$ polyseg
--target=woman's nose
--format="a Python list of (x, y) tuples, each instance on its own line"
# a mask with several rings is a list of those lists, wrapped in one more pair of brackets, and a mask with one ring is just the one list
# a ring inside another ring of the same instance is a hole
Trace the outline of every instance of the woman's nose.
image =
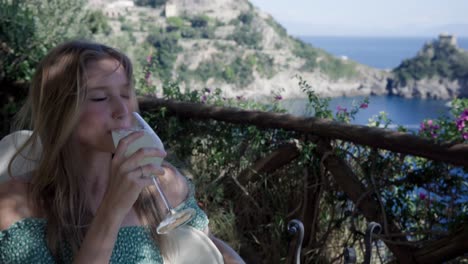
[(113, 106), (112, 113), (112, 118), (117, 119), (123, 119), (129, 112), (129, 106), (128, 106), (126, 101), (120, 98), (115, 98), (113, 101), (112, 108)]

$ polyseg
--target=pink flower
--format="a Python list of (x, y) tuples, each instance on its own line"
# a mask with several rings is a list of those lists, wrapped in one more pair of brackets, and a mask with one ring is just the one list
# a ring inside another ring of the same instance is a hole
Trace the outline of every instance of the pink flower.
[(462, 135), (462, 136), (464, 140), (468, 140), (468, 132), (464, 132)]
[(456, 120), (456, 125), (459, 131), (462, 131), (465, 127), (465, 121), (468, 121), (468, 116), (462, 117), (464, 116), (459, 116), (461, 117)]
[(424, 122), (421, 122), (420, 127), (421, 130), (424, 131), (426, 129), (425, 124)]
[(340, 112), (346, 113), (347, 112), (347, 108), (344, 108), (340, 106), (337, 106), (337, 113), (342, 113)]
[(281, 95), (277, 95), (273, 98), (277, 101), (278, 101), (283, 99)]
[(425, 193), (421, 192), (419, 193), (419, 197), (421, 200), (425, 200), (427, 196)]
[(152, 55), (149, 55), (149, 57), (148, 55), (146, 59), (147, 63), (151, 63), (152, 59)]
[(368, 104), (366, 103), (362, 103), (360, 106), (361, 109), (365, 109), (368, 108)]
[(461, 117), (465, 117), (465, 120), (467, 120), (466, 117), (468, 117), (468, 109), (464, 109), (463, 114), (462, 112)]
[(423, 122), (420, 124), (420, 133), (423, 132), (428, 131), (433, 138), (437, 138), (437, 130), (441, 129), (440, 128), (440, 125), (434, 124), (436, 123), (432, 120), (428, 120)]

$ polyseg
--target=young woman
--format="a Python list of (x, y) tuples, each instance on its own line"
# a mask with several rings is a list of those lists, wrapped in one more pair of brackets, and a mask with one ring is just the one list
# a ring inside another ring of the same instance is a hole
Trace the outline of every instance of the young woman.
[[(24, 146), (33, 148), (40, 144), (42, 153), (36, 168), (26, 181), (13, 178), (0, 185), (0, 263), (162, 263), (170, 254), (170, 244), (164, 235), (158, 235), (155, 230), (162, 217), (159, 213), (164, 207), (152, 185), (152, 180), (145, 175), (157, 175), (171, 205), (178, 208), (191, 207), (196, 210), (196, 217), (188, 224), (208, 233), (208, 218), (197, 205), (185, 177), (167, 163), (162, 166), (149, 165), (139, 166), (139, 160), (148, 157), (165, 157), (166, 152), (153, 148), (143, 148), (128, 157), (124, 155), (127, 146), (141, 136), (141, 132), (132, 133), (123, 139), (114, 147), (111, 135), (112, 130), (130, 127), (130, 112), (138, 110), (132, 79), (132, 64), (125, 55), (112, 48), (100, 44), (78, 41), (72, 41), (56, 47), (41, 61), (33, 78), (27, 101), (20, 113), (21, 124), (30, 126), (32, 134)], [(240, 257), (225, 243), (211, 236), (213, 241), (223, 255), (225, 262), (242, 263)]]

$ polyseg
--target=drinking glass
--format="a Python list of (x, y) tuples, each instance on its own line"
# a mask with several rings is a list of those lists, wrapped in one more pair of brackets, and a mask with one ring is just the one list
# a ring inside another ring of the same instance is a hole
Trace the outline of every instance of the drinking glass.
[[(131, 155), (139, 149), (143, 147), (152, 147), (164, 150), (164, 147), (160, 139), (150, 126), (146, 122), (137, 112), (132, 112), (132, 126), (128, 129), (121, 129), (112, 131), (112, 136), (115, 147), (117, 147), (119, 141), (124, 137), (133, 132), (139, 131), (143, 131), (144, 135), (131, 143), (128, 147), (125, 153), (127, 157)], [(196, 211), (192, 208), (188, 208), (180, 211), (175, 211), (173, 207), (169, 204), (168, 200), (161, 187), (157, 176), (152, 175), (151, 178), (165, 206), (166, 211), (166, 215), (157, 228), (157, 234), (165, 234), (178, 227), (185, 224), (194, 217)], [(142, 166), (151, 163), (160, 166), (164, 158), (156, 157), (147, 157), (140, 161), (138, 165)]]

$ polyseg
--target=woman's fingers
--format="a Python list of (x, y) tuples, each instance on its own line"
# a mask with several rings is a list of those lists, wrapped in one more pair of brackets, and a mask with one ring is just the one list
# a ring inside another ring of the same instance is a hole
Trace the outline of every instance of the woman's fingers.
[(141, 173), (140, 177), (143, 178), (149, 178), (155, 176), (159, 176), (164, 175), (165, 171), (161, 166), (157, 166), (151, 163), (143, 166), (140, 166), (139, 169)]
[[(120, 170), (124, 172), (127, 171), (131, 171), (138, 167), (142, 164), (144, 165), (149, 163), (153, 163), (153, 164), (158, 162), (158, 159), (161, 160), (166, 156), (166, 152), (165, 151), (154, 148), (141, 148), (138, 150), (130, 156), (123, 162), (120, 165)], [(162, 166), (158, 166), (159, 168)]]
[(137, 131), (129, 134), (121, 139), (120, 139), (115, 151), (114, 160), (117, 162), (119, 162), (125, 158), (125, 153), (129, 145), (136, 140), (144, 135), (144, 131)]
[(141, 187), (144, 187), (153, 184), (151, 177), (158, 177), (165, 174), (165, 170), (159, 166), (157, 166), (153, 164), (148, 164), (143, 166), (139, 166), (129, 173), (128, 172), (128, 177), (132, 179), (135, 182)]

